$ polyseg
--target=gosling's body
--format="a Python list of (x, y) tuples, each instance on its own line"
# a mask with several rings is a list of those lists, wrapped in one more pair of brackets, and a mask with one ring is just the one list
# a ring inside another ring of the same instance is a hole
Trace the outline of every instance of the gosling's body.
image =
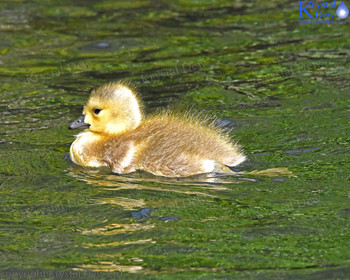
[[(226, 166), (236, 166), (245, 160), (245, 156), (240, 152), (238, 146), (230, 143), (229, 138), (214, 127), (202, 124), (195, 118), (180, 118), (168, 113), (160, 114), (143, 119), (138, 99), (131, 89), (122, 84), (113, 83), (106, 86), (101, 87), (93, 92), (84, 110), (84, 123), (89, 126), (88, 130), (78, 135), (70, 149), (70, 156), (73, 162), (83, 166), (96, 167), (107, 166), (114, 172), (120, 174), (133, 172), (137, 170), (143, 170), (158, 176), (177, 177), (188, 176), (202, 173), (217, 172), (227, 170)], [(97, 115), (93, 113), (97, 107), (100, 111)], [(103, 110), (105, 115), (103, 121)]]

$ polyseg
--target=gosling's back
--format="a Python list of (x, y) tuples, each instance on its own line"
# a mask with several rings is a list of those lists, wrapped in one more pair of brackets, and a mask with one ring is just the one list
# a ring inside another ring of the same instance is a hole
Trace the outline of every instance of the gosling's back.
[(233, 166), (237, 165), (245, 160), (245, 156), (240, 152), (238, 146), (230, 143), (228, 137), (213, 127), (205, 126), (197, 122), (173, 117), (158, 115), (158, 116), (147, 119), (134, 130), (126, 133), (117, 140), (119, 144), (113, 146), (109, 152), (111, 158), (117, 159), (118, 157), (122, 160), (110, 162), (112, 170), (118, 170), (118, 166), (121, 166), (121, 161), (125, 162), (125, 159), (129, 157), (127, 169), (134, 170), (141, 169), (156, 175), (172, 177), (187, 176), (219, 170), (224, 166)]

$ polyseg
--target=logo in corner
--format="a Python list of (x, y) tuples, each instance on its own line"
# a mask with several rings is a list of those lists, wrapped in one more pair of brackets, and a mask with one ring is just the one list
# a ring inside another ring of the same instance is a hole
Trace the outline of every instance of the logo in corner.
[[(328, 2), (303, 1), (298, 1), (299, 5), (299, 19), (313, 19), (311, 20), (303, 20), (299, 22), (301, 23), (346, 23), (346, 21), (341, 21), (349, 16), (349, 9), (342, 0), (338, 8), (335, 0), (334, 1)], [(335, 14), (342, 20), (338, 20), (334, 19)], [(314, 19), (319, 19), (315, 22)]]

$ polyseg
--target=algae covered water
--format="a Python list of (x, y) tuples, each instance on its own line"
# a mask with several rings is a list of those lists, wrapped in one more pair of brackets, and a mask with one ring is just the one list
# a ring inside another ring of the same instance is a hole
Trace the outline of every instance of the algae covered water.
[[(7, 279), (112, 279), (350, 279), (349, 186), (349, 63), (350, 47), (348, 18), (342, 19), (346, 23), (332, 24), (299, 23), (299, 1), (167, 1), (0, 1), (0, 218), (0, 279)], [(180, 179), (167, 179), (140, 173), (117, 176), (104, 169), (90, 169), (74, 166), (65, 158), (74, 139), (74, 132), (67, 130), (68, 124), (79, 116), (91, 89), (112, 80), (127, 80), (137, 87), (148, 114), (168, 106), (179, 109), (191, 108), (223, 120), (232, 127), (232, 136), (239, 142), (249, 159), (236, 170), (249, 171), (283, 167), (291, 170), (296, 177), (272, 176), (239, 173), (235, 176), (204, 175)]]

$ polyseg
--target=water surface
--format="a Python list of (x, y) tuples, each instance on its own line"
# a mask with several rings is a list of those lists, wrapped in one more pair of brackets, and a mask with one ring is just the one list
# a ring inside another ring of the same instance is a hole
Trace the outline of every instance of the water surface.
[[(350, 55), (349, 24), (331, 25), (298, 24), (298, 2), (282, 1), (167, 1), (19, 1), (0, 2), (0, 191), (0, 261), (1, 279), (10, 279), (4, 273), (34, 272), (75, 273), (105, 273), (95, 278), (108, 279), (107, 271), (123, 272), (123, 279), (348, 279), (350, 274), (349, 193), (349, 59)], [(65, 159), (74, 135), (66, 126), (80, 115), (90, 89), (110, 80), (128, 79), (138, 88), (148, 113), (169, 106), (182, 109), (191, 107), (215, 117), (231, 121), (233, 125), (232, 135), (242, 146), (249, 159), (238, 168), (247, 171), (286, 167), (298, 177), (265, 177), (254, 175), (220, 176), (199, 176), (177, 180), (156, 177), (143, 173), (116, 176), (105, 170), (86, 169), (73, 166)], [(44, 274), (43, 279), (53, 278)]]

